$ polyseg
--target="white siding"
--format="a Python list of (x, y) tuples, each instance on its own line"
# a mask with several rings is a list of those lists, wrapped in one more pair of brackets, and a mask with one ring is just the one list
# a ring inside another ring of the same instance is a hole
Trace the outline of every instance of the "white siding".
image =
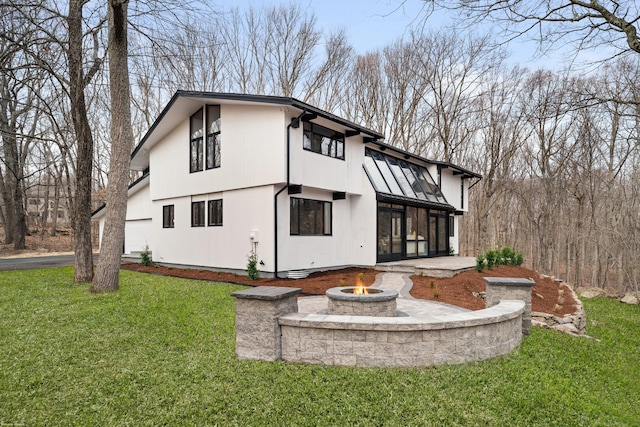
[(221, 105), (221, 164), (219, 168), (190, 173), (189, 160), (189, 117), (185, 118), (180, 124), (152, 149), (150, 154), (151, 188), (151, 196), (153, 200), (216, 192), (257, 186), (285, 181), (285, 148), (286, 134), (285, 113), (282, 108), (271, 106), (247, 106)]
[[(361, 135), (345, 139), (345, 160), (337, 159), (303, 149), (303, 125), (296, 129), (292, 129), (291, 136), (291, 183), (305, 185), (303, 186), (336, 191), (342, 191), (352, 194), (362, 194), (362, 182), (361, 177), (364, 159), (364, 146)], [(326, 127), (342, 132), (344, 129), (315, 120)]]
[[(227, 269), (245, 270), (251, 247), (250, 233), (254, 232), (257, 236), (257, 246), (258, 258), (266, 264), (262, 267), (265, 271), (273, 269), (273, 185), (251, 188), (170, 199), (154, 202), (153, 234), (154, 238), (153, 259), (159, 262), (199, 266), (206, 266)], [(207, 200), (223, 199), (223, 226), (191, 227), (191, 201)], [(162, 205), (175, 204), (174, 229), (162, 228)]]
[(125, 224), (125, 232), (124, 253), (127, 254), (144, 251), (147, 247), (153, 251), (153, 244), (151, 240), (152, 224), (152, 219), (143, 219), (141, 220), (127, 220)]

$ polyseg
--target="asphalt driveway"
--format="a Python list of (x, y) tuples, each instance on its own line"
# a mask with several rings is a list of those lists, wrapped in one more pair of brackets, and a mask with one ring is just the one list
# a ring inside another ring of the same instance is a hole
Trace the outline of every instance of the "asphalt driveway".
[[(55, 267), (68, 266), (72, 266), (74, 262), (74, 255), (55, 255), (51, 256), (42, 256), (18, 258), (0, 258), (0, 271), (13, 270), (20, 270)], [(99, 254), (93, 254), (94, 263), (97, 263)]]

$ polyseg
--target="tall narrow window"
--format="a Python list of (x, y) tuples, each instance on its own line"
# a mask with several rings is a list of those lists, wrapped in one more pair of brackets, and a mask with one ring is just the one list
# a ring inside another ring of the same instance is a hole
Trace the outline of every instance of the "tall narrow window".
[(223, 226), (223, 206), (222, 199), (218, 199), (216, 200), (208, 200), (208, 226)]
[(205, 204), (204, 200), (199, 202), (192, 202), (191, 209), (191, 227), (201, 227), (205, 226)]
[(216, 105), (208, 105), (206, 109), (206, 133), (207, 137), (206, 142), (206, 169), (210, 169), (220, 167), (221, 163), (221, 151), (220, 147), (221, 141), (221, 129), (220, 106)]
[(203, 152), (203, 110), (201, 107), (196, 113), (191, 116), (190, 121), (190, 172), (203, 171), (203, 159), (204, 161)]
[(461, 209), (464, 209), (464, 201), (465, 203), (464, 196), (464, 189), (465, 191), (464, 184), (464, 178), (461, 178)]
[(163, 228), (174, 228), (174, 205), (166, 205), (164, 206), (163, 207)]
[(315, 235), (319, 236), (332, 234), (332, 202), (321, 201), (297, 198), (290, 198), (290, 235)]

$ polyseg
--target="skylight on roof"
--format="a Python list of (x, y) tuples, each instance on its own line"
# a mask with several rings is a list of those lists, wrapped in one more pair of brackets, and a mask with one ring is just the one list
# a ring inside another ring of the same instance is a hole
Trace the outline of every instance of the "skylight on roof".
[(433, 180), (427, 169), (422, 166), (373, 150), (366, 148), (365, 155), (364, 167), (371, 182), (375, 189), (379, 193), (411, 199), (420, 204), (449, 205), (440, 189)]

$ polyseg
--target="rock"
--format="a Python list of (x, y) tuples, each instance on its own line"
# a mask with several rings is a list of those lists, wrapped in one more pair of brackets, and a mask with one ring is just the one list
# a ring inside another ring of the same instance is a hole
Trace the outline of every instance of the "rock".
[(564, 323), (566, 324), (561, 324), (553, 326), (552, 329), (553, 329), (560, 332), (566, 333), (577, 336), (581, 335), (580, 331), (578, 330), (574, 324), (570, 323)]
[(580, 296), (584, 297), (585, 298), (592, 298), (604, 296), (605, 294), (604, 290), (594, 287), (580, 287), (576, 289), (576, 293)]
[(639, 300), (635, 292), (632, 292), (625, 294), (625, 296), (619, 301), (628, 304), (637, 305), (639, 304)]

